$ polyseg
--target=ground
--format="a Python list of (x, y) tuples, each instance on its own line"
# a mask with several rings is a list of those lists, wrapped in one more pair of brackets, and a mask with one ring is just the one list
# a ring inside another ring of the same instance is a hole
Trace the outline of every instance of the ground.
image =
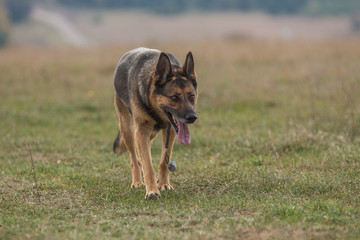
[[(130, 159), (127, 154), (119, 157), (112, 152), (112, 143), (117, 133), (117, 120), (113, 105), (113, 93), (112, 78), (117, 61), (122, 54), (135, 46), (121, 46), (105, 48), (53, 50), (8, 48), (0, 51), (0, 121), (0, 239), (125, 239), (360, 239), (360, 209), (360, 122), (360, 80), (360, 44), (358, 40), (328, 41), (314, 43), (302, 42), (269, 42), (231, 39), (227, 41), (186, 44), (153, 44), (148, 46), (172, 52), (183, 62), (188, 50), (193, 51), (199, 83), (198, 122), (191, 127), (192, 143), (189, 147), (175, 143), (173, 157), (177, 164), (177, 171), (170, 175), (174, 191), (162, 192), (161, 200), (149, 201), (144, 200), (145, 189), (131, 189)], [(152, 149), (153, 163), (157, 166), (161, 153), (160, 138), (156, 138)]]

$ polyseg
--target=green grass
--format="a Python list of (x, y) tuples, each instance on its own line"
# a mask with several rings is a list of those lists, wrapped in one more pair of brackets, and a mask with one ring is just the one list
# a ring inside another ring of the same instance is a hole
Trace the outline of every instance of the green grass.
[[(191, 127), (192, 145), (184, 147), (176, 142), (173, 155), (178, 167), (176, 172), (170, 175), (175, 191), (162, 192), (161, 200), (149, 201), (144, 200), (145, 189), (131, 189), (130, 161), (127, 153), (120, 157), (112, 154), (112, 144), (117, 132), (117, 121), (112, 101), (112, 77), (117, 60), (129, 48), (89, 50), (51, 50), (8, 49), (0, 51), (0, 174), (0, 239), (249, 239), (360, 239), (360, 104), (360, 67), (360, 44), (356, 41), (321, 43), (258, 43), (249, 42), (207, 43), (191, 46), (194, 53), (199, 82), (200, 96), (198, 105), (199, 121)], [(189, 46), (185, 45), (160, 47), (183, 59)], [(156, 167), (160, 159), (161, 143), (157, 137), (152, 148), (153, 163)], [(32, 172), (29, 146), (32, 152), (38, 185), (37, 190)]]

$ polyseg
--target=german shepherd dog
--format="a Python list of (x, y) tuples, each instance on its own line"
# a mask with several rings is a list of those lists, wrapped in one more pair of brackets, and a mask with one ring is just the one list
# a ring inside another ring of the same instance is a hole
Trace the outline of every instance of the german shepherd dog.
[[(191, 141), (188, 125), (193, 123), (198, 119), (195, 110), (195, 105), (198, 97), (196, 75), (194, 71), (194, 61), (191, 51), (187, 54), (185, 62), (182, 67), (177, 59), (171, 54), (152, 49), (138, 48), (124, 54), (120, 60), (115, 70), (114, 83), (115, 90), (114, 99), (115, 108), (119, 121), (119, 133), (113, 144), (114, 153), (121, 154), (128, 150), (131, 158), (132, 180), (131, 188), (141, 188), (145, 182), (146, 190), (145, 199), (160, 198), (160, 190), (168, 190), (173, 189), (169, 179), (169, 172), (166, 157), (170, 158), (176, 134), (180, 143), (188, 145)], [(160, 130), (162, 131), (162, 154), (158, 170), (158, 181), (152, 164), (151, 151), (152, 141)], [(169, 136), (167, 136), (167, 126), (172, 123)], [(168, 149), (164, 148), (168, 139)], [(178, 133), (173, 129), (178, 128)]]

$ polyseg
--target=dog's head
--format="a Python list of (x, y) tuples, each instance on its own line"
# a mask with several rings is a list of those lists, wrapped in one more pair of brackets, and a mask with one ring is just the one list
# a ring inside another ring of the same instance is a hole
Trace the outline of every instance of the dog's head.
[(181, 143), (186, 145), (190, 144), (190, 133), (187, 125), (190, 124), (195, 123), (197, 119), (197, 115), (195, 111), (195, 106), (198, 98), (196, 76), (194, 69), (194, 60), (191, 52), (188, 52), (185, 62), (182, 68), (172, 65), (167, 54), (163, 53), (160, 54), (153, 80), (153, 97), (157, 105), (165, 114), (174, 119), (179, 129), (178, 138)]

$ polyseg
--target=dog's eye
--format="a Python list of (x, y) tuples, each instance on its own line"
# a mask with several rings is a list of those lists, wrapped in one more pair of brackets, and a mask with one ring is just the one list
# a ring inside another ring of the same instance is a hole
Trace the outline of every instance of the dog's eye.
[(176, 95), (174, 95), (170, 97), (173, 102), (179, 102), (180, 100), (180, 98)]
[(193, 94), (189, 96), (189, 100), (190, 102), (194, 102), (195, 100), (195, 94), (194, 96)]

